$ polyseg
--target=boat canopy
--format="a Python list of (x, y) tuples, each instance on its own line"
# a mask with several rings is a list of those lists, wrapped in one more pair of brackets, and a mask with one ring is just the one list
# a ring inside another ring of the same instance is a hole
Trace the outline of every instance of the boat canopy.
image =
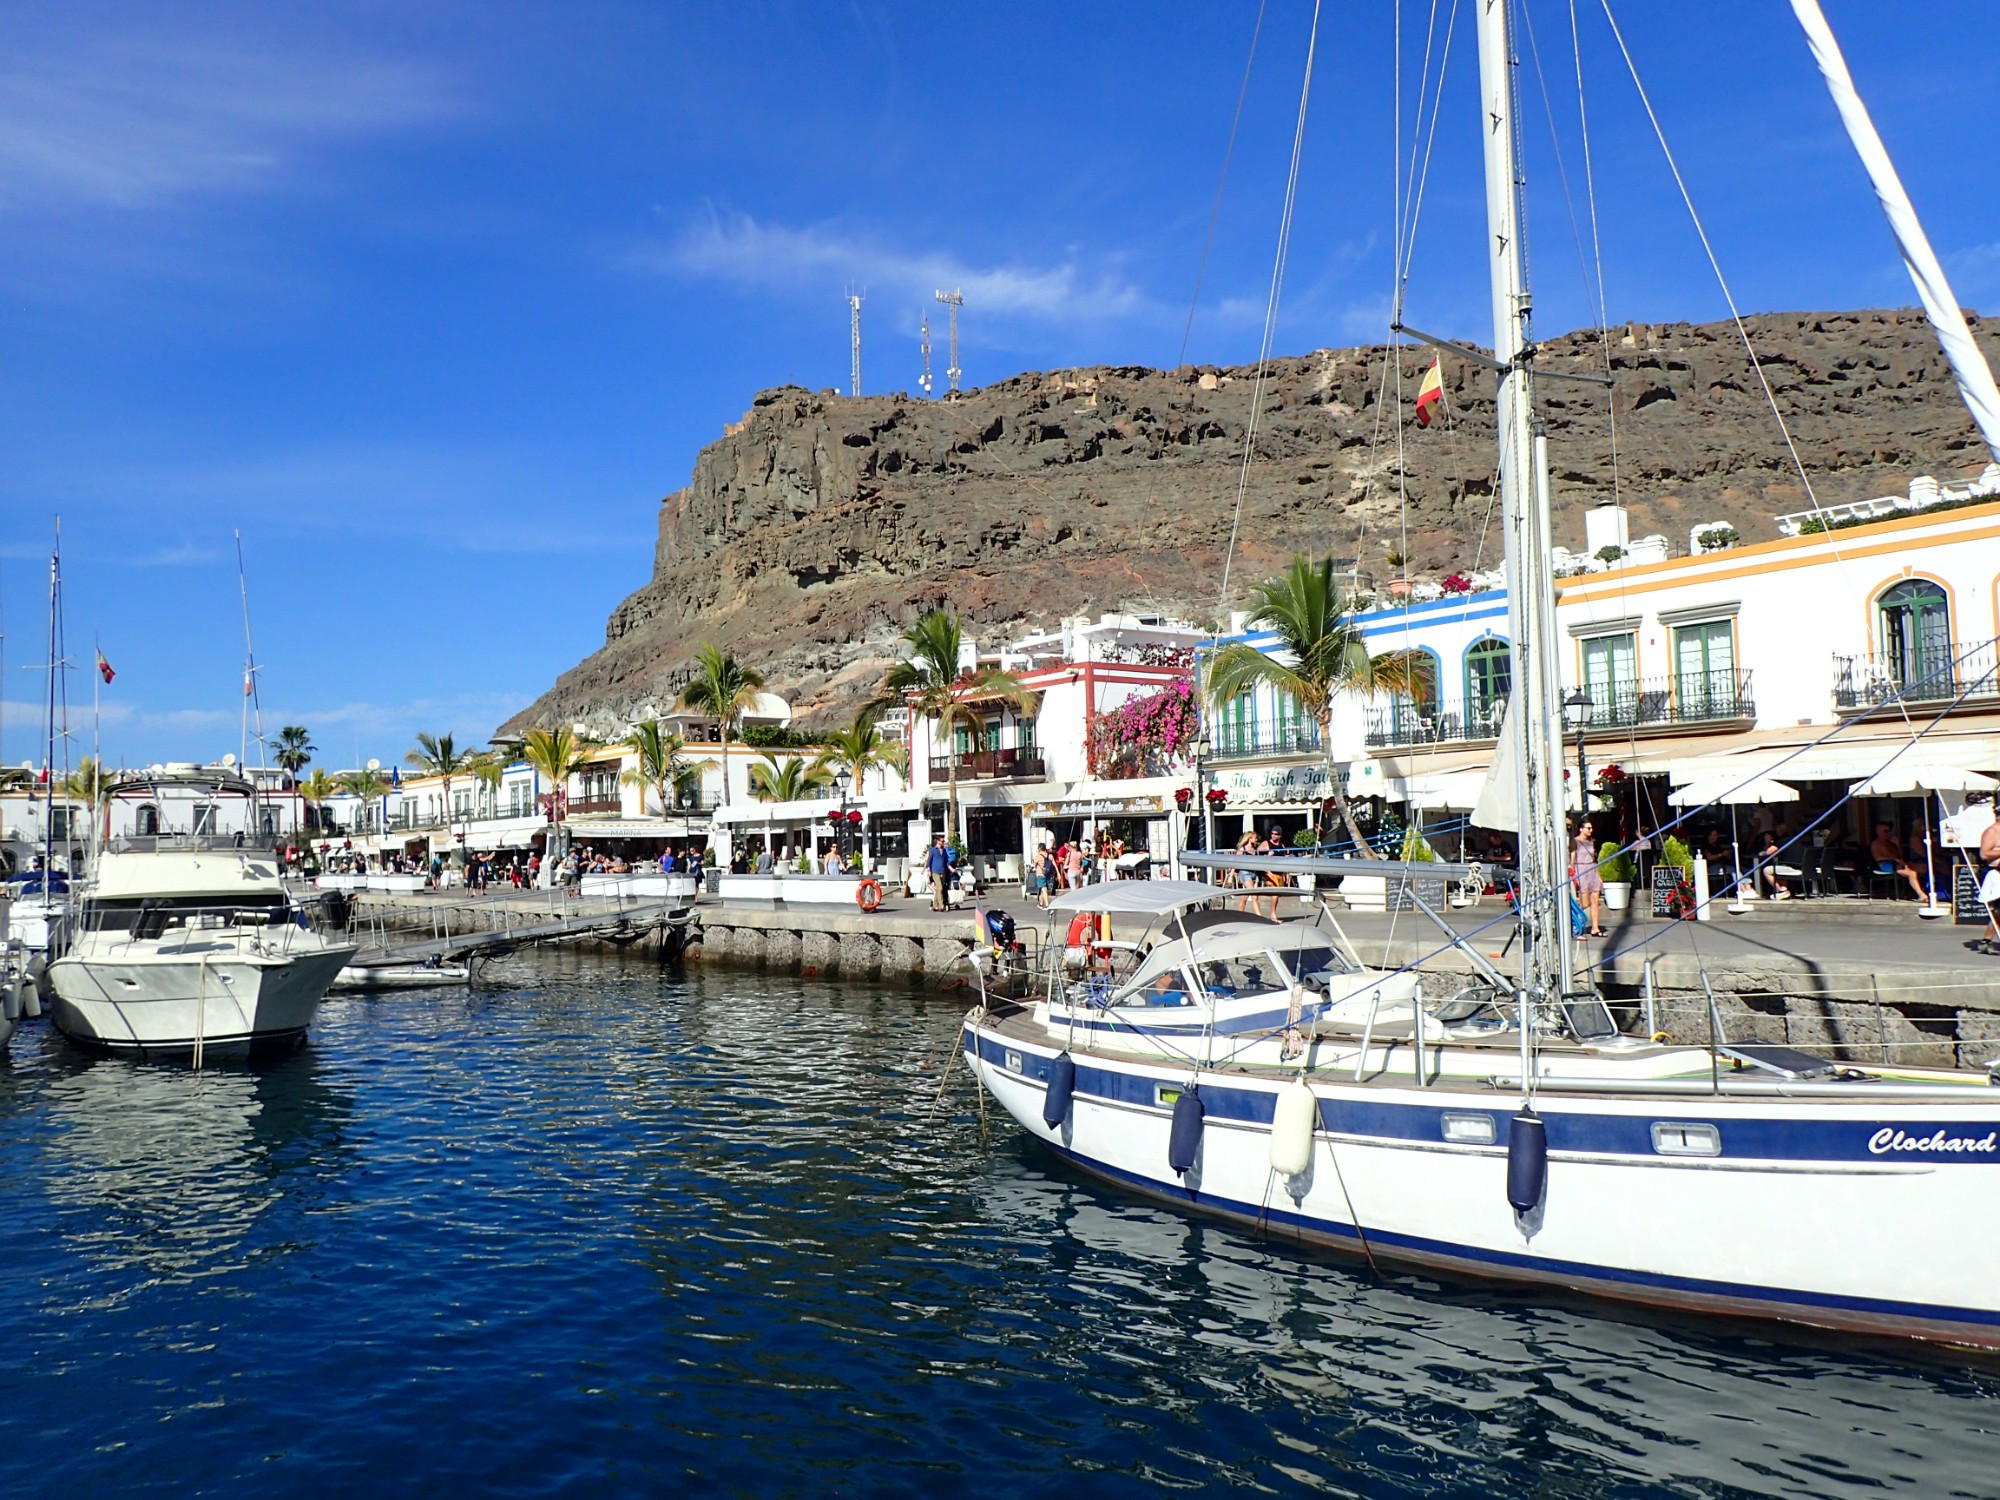
[(1195, 933), (1189, 938), (1178, 938), (1155, 945), (1120, 992), (1120, 998), (1146, 987), (1164, 974), (1174, 974), (1186, 965), (1276, 954), (1295, 974), (1301, 966), (1297, 960), (1300, 955), (1310, 952), (1317, 958), (1336, 951), (1336, 934), (1314, 924), (1301, 921), (1273, 925), (1267, 921), (1242, 920), (1216, 924)]
[(1184, 880), (1155, 879), (1151, 880), (1119, 880), (1087, 884), (1061, 893), (1051, 901), (1049, 910), (1065, 912), (1135, 913), (1162, 916), (1208, 901), (1223, 898), (1231, 892), (1218, 886)]

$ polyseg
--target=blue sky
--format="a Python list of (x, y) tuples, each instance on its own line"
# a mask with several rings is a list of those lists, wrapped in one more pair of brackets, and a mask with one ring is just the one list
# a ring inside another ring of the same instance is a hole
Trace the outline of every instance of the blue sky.
[[(111, 759), (209, 758), (237, 747), (242, 640), (232, 532), (244, 539), (267, 725), (306, 723), (328, 763), (398, 759), (420, 729), (477, 739), (601, 642), (605, 615), (648, 575), (658, 502), (761, 387), (846, 384), (848, 287), (865, 291), (865, 388), (916, 390), (918, 317), (936, 286), (964, 287), (963, 368), (974, 386), (1026, 369), (1177, 358), (1256, 6), (673, 4), (20, 4), (0, 12), (0, 620), (7, 638), (0, 757), (37, 754), (47, 542), (62, 516), (76, 725), (87, 750), (92, 640), (120, 674), (104, 695), (103, 746)], [(1788, 10), (1776, 0), (1703, 9), (1623, 0), (1614, 8), (1745, 310), (1907, 305), (1911, 289)], [(1991, 130), (2000, 5), (1828, 2), (1831, 19), (1963, 302), (2000, 309), (2000, 137)], [(1380, 338), (1392, 276), (1393, 4), (1326, 6), (1278, 346), (1283, 352)], [(1610, 318), (1714, 318), (1724, 311), (1596, 1), (1578, 0)], [(1241, 362), (1257, 349), (1311, 9), (1270, 0), (1188, 358)], [(1485, 335), (1478, 166), (1469, 128), (1477, 56), (1463, 0), (1414, 260), (1408, 320), (1468, 338)], [(1592, 319), (1536, 73), (1525, 82), (1539, 327), (1557, 333)], [(1530, 12), (1580, 223), (1584, 207), (1567, 0), (1533, 0)], [(1404, 11), (1405, 155), (1429, 7)]]

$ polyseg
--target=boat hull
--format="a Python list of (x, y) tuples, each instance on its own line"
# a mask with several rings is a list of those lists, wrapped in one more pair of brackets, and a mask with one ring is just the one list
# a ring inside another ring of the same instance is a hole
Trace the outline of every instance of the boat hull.
[[(1550, 1145), (1545, 1195), (1527, 1216), (1507, 1203), (1507, 1130), (1517, 1099), (1500, 1092), (1312, 1080), (1318, 1110), (1309, 1167), (1299, 1177), (1281, 1177), (1271, 1168), (1272, 1120), (1283, 1076), (1203, 1075), (1198, 1085), (1207, 1108), (1193, 1169), (1178, 1175), (1168, 1166), (1174, 1096), (1190, 1084), (1190, 1068), (1078, 1054), (1071, 1106), (1055, 1128), (1043, 1123), (1047, 1068), (1057, 1049), (969, 1022), (962, 1040), (981, 1083), (1023, 1128), (1078, 1167), (1160, 1201), (1233, 1221), (1273, 1237), (1458, 1276), (1504, 1280), (1688, 1311), (1789, 1321), (1844, 1331), (2000, 1348), (2000, 1290), (1986, 1265), (2000, 1225), (2000, 1093), (1972, 1087), (1964, 1104), (1855, 1105), (1690, 1096), (1647, 1098), (1539, 1096)], [(1661, 1156), (1652, 1145), (1660, 1123), (1683, 1139), (1694, 1126), (1714, 1129), (1722, 1151), (1708, 1158)], [(1493, 1121), (1492, 1145), (1456, 1144), (1443, 1138), (1442, 1117)], [(1968, 1150), (1919, 1149), (1958, 1141)]]
[(188, 957), (62, 958), (50, 964), (47, 976), (53, 991), (52, 1018), (65, 1035), (84, 1045), (116, 1052), (155, 1053), (280, 1044), (304, 1037), (329, 986), (354, 949), (343, 947), (272, 956), (218, 954), (204, 963)]

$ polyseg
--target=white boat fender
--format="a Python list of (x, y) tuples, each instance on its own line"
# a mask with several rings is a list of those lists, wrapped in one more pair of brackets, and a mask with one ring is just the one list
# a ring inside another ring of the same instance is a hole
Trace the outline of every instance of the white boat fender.
[(1274, 1171), (1285, 1177), (1297, 1177), (1310, 1167), (1319, 1114), (1318, 1098), (1302, 1078), (1298, 1078), (1279, 1092), (1276, 1099), (1270, 1145), (1270, 1162)]
[(1069, 1114), (1075, 1082), (1076, 1068), (1070, 1053), (1066, 1051), (1058, 1055), (1051, 1064), (1042, 1114), (1045, 1125), (1052, 1129), (1058, 1129)]
[(1545, 1124), (1529, 1109), (1525, 1108), (1511, 1118), (1508, 1142), (1507, 1169), (1507, 1200), (1517, 1213), (1529, 1214), (1541, 1204), (1547, 1181), (1547, 1141)]
[(1205, 1109), (1196, 1087), (1191, 1086), (1181, 1093), (1174, 1106), (1171, 1122), (1168, 1157), (1171, 1170), (1178, 1175), (1184, 1175), (1192, 1169), (1196, 1160), (1204, 1127)]
[(0, 1016), (10, 1025), (22, 1016), (24, 986), (19, 976), (9, 975), (0, 986)]
[(31, 972), (22, 976), (17, 980), (22, 998), (21, 1003), (22, 1014), (28, 1018), (39, 1018), (43, 1013), (43, 1008), (38, 977)]

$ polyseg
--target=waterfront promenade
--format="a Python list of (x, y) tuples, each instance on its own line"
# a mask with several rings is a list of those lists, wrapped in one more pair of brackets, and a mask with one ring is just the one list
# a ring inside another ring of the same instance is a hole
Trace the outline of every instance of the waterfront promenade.
[[(1607, 914), (1608, 938), (1580, 945), (1590, 978), (1615, 1002), (1632, 1007), (1631, 1030), (1651, 995), (1653, 1023), (1677, 1041), (1708, 1040), (1710, 994), (1727, 1038), (1835, 1048), (1855, 1061), (1977, 1065), (2000, 1053), (2000, 962), (1963, 946), (1979, 929), (1921, 920), (1910, 903), (1836, 898), (1817, 902), (1759, 903), (1744, 917), (1718, 912), (1713, 922), (1665, 921), (1634, 913)], [(849, 979), (916, 981), (956, 992), (976, 983), (967, 959), (979, 942), (971, 908), (934, 913), (926, 900), (891, 896), (875, 914), (842, 907), (726, 902), (704, 897), (695, 907), (703, 934), (691, 960)], [(614, 920), (622, 907), (614, 900), (508, 889), (473, 896), (461, 890), (366, 896), (357, 906), (357, 925), (422, 937), (544, 922), (552, 916)], [(1388, 967), (1421, 962), (1431, 973), (1472, 976), (1476, 965), (1422, 915), (1336, 910), (1335, 915), (1365, 963)], [(1516, 972), (1515, 920), (1500, 901), (1445, 912), (1454, 931), (1505, 975)], [(1047, 934), (1046, 917), (1011, 886), (985, 897), (987, 907), (1012, 912), (1032, 953)], [(1287, 899), (1284, 914), (1304, 914), (1305, 902)]]

